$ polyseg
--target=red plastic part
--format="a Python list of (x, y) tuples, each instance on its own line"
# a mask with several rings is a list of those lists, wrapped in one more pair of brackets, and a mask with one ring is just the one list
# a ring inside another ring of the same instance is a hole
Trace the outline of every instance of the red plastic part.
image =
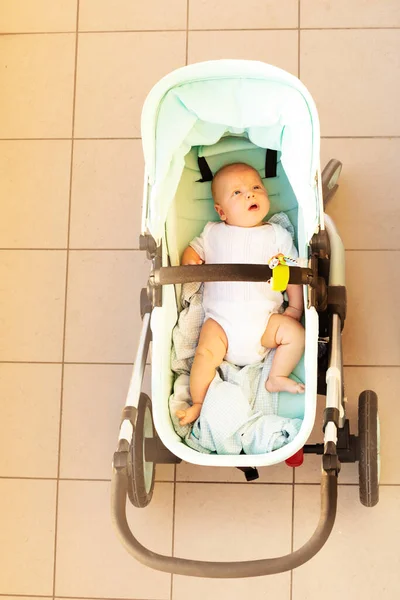
[(298, 467), (302, 465), (304, 460), (304, 455), (303, 448), (302, 448), (292, 456), (285, 461), (288, 466), (291, 467)]

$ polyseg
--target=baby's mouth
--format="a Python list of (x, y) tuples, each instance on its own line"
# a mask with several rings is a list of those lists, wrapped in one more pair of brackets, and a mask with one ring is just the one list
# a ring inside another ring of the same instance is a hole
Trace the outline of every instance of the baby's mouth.
[(254, 203), (250, 205), (248, 209), (250, 211), (254, 211), (259, 209), (259, 205), (256, 203)]

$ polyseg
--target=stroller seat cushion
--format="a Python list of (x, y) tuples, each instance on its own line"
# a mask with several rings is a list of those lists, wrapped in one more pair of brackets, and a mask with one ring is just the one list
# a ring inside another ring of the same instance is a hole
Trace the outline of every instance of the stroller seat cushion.
[[(259, 361), (241, 368), (226, 361), (222, 363), (206, 395), (200, 418), (192, 425), (180, 425), (175, 411), (185, 409), (190, 405), (189, 376), (200, 329), (204, 318), (204, 311), (202, 302), (203, 286), (197, 283), (183, 285), (183, 302), (185, 307), (173, 332), (173, 344), (171, 360), (171, 366), (176, 375), (173, 393), (170, 398), (169, 407), (172, 422), (177, 433), (189, 447), (202, 453), (211, 453), (239, 455), (243, 451), (247, 454), (262, 454), (271, 452), (291, 442), (296, 436), (301, 426), (304, 406), (304, 394), (271, 393), (266, 390), (264, 383), (268, 376), (275, 350), (271, 350), (263, 361)], [(298, 382), (304, 371), (303, 359), (290, 377)]]
[[(249, 321), (245, 321), (245, 329), (238, 327), (236, 318), (234, 327), (230, 328), (225, 322), (220, 324), (230, 333), (238, 337), (237, 349), (246, 347), (251, 356), (227, 356), (207, 393), (200, 420), (192, 427), (188, 425), (181, 426), (175, 412), (190, 406), (189, 375), (201, 327), (207, 315), (207, 308), (203, 301), (203, 285), (196, 283), (183, 285), (182, 296), (182, 310), (173, 333), (173, 342), (171, 366), (176, 378), (169, 404), (171, 418), (176, 432), (190, 447), (200, 452), (224, 454), (239, 454), (243, 449), (246, 453), (255, 454), (266, 453), (281, 447), (292, 441), (299, 430), (304, 412), (304, 394), (293, 395), (286, 392), (269, 394), (265, 387), (274, 352), (264, 353), (265, 358), (257, 354), (261, 334), (259, 321), (253, 324), (253, 337), (249, 328)], [(286, 213), (278, 213), (271, 218), (270, 223), (277, 232), (283, 231), (286, 243), (292, 247), (294, 232)], [(304, 382), (304, 363), (302, 359), (291, 376), (297, 382)], [(247, 302), (246, 313), (252, 315), (253, 311)], [(230, 398), (231, 405), (225, 403), (224, 398)], [(280, 300), (275, 306), (280, 306), (283, 297), (279, 294)], [(239, 363), (247, 365), (240, 369)], [(217, 316), (209, 313), (211, 317)]]
[(277, 164), (276, 177), (265, 178), (265, 167), (266, 149), (255, 146), (248, 138), (228, 135), (209, 147), (194, 147), (185, 155), (185, 165), (175, 198), (168, 213), (166, 224), (168, 251), (172, 265), (178, 265), (183, 251), (190, 241), (201, 233), (208, 221), (219, 221), (219, 217), (214, 208), (210, 182), (200, 182), (201, 175), (198, 163), (198, 156), (205, 156), (213, 174), (222, 166), (236, 162), (243, 162), (250, 165), (258, 171), (267, 190), (271, 207), (266, 219), (268, 221), (277, 213), (286, 213), (290, 223), (291, 231), (297, 244), (298, 216), (298, 206), (297, 201), (280, 160), (280, 152), (277, 153)]

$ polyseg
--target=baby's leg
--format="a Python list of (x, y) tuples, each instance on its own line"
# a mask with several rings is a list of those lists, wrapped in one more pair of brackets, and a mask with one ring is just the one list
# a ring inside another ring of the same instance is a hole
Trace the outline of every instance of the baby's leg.
[(176, 411), (176, 414), (180, 420), (180, 424), (183, 425), (193, 422), (199, 417), (202, 405), (209, 386), (215, 375), (217, 367), (221, 364), (226, 354), (228, 345), (227, 338), (224, 329), (214, 320), (210, 318), (206, 320), (202, 327), (190, 375), (190, 390), (193, 406), (185, 410)]
[(287, 391), (293, 393), (303, 393), (305, 388), (303, 384), (298, 383), (292, 380), (288, 377), (300, 360), (304, 350), (305, 338), (305, 334), (304, 329), (300, 323), (291, 317), (279, 314), (273, 314), (270, 318), (266, 329), (261, 340), (262, 345), (267, 348), (277, 348), (272, 364), (269, 376), (266, 382), (266, 389), (271, 392)]

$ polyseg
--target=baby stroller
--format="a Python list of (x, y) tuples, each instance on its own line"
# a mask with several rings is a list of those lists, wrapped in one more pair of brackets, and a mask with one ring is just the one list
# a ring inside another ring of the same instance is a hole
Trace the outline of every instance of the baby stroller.
[[(225, 578), (259, 576), (287, 571), (303, 564), (316, 554), (328, 539), (335, 520), (337, 500), (337, 482), (341, 463), (359, 461), (360, 500), (367, 507), (378, 503), (379, 461), (379, 428), (376, 393), (363, 391), (359, 398), (358, 436), (351, 436), (344, 393), (341, 336), (346, 316), (345, 260), (343, 245), (333, 222), (324, 212), (324, 206), (337, 189), (342, 163), (332, 159), (321, 174), (319, 160), (319, 123), (316, 108), (310, 94), (297, 78), (278, 68), (256, 61), (222, 60), (194, 64), (172, 72), (155, 85), (146, 99), (142, 115), (142, 131), (145, 168), (141, 247), (153, 263), (148, 285), (141, 293), (142, 330), (126, 404), (123, 410), (117, 450), (114, 455), (112, 481), (112, 519), (121, 542), (136, 559), (154, 569), (184, 575)], [(260, 171), (272, 205), (270, 213), (285, 212), (293, 225), (301, 263), (301, 267), (289, 267), (289, 282), (303, 285), (306, 341), (304, 359), (298, 367), (297, 375), (305, 384), (305, 395), (281, 394), (279, 408), (284, 414), (303, 419), (300, 431), (290, 443), (272, 452), (261, 454), (218, 455), (198, 452), (187, 446), (173, 428), (168, 403), (174, 382), (170, 364), (172, 331), (178, 319), (181, 283), (198, 281), (268, 281), (273, 273), (267, 265), (221, 265), (179, 266), (180, 255), (190, 240), (200, 233), (207, 221), (218, 219), (212, 204), (210, 181), (217, 168), (235, 162), (247, 163)], [(289, 460), (300, 453), (316, 453), (322, 456), (320, 521), (314, 534), (303, 547), (286, 556), (241, 562), (211, 562), (164, 556), (150, 551), (138, 542), (129, 528), (126, 517), (127, 496), (136, 507), (145, 507), (152, 498), (155, 464), (185, 461), (200, 465), (240, 468), (248, 481), (257, 477), (257, 468)], [(327, 397), (322, 424), (323, 444), (307, 444), (315, 420), (317, 393)], [(144, 370), (151, 340), (152, 344), (152, 400), (141, 391)]]

